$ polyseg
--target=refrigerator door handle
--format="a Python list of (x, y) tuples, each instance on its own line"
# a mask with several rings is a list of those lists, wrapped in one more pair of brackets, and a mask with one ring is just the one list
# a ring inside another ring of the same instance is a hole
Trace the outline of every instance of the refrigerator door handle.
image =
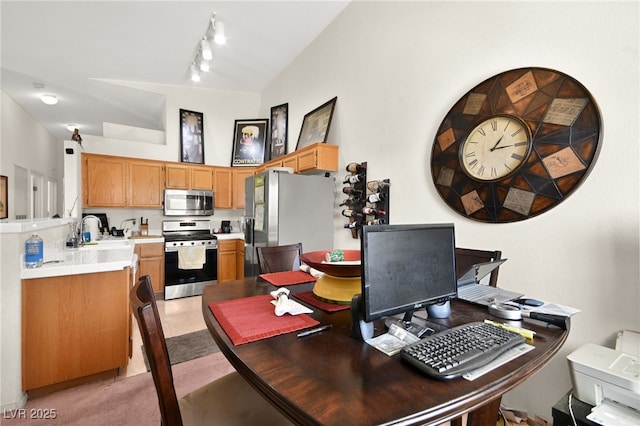
[(245, 218), (244, 228), (245, 238), (245, 243), (248, 244), (253, 245), (254, 227), (255, 219), (253, 218)]

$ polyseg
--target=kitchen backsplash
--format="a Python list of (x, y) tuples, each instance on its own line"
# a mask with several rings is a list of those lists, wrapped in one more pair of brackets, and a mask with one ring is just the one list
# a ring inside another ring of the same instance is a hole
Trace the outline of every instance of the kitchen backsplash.
[[(162, 231), (162, 222), (165, 220), (175, 220), (184, 219), (190, 217), (164, 216), (162, 210), (152, 209), (133, 209), (129, 208), (125, 209), (109, 208), (88, 208), (81, 211), (88, 214), (105, 213), (107, 216), (109, 228), (115, 227), (122, 230), (124, 226), (128, 228), (131, 227), (130, 222), (123, 222), (129, 219), (136, 219), (136, 225), (131, 229), (139, 232), (140, 218), (142, 217), (149, 222), (149, 235), (160, 235)], [(240, 232), (240, 222), (245, 210), (238, 210), (216, 209), (213, 216), (202, 216), (195, 218), (201, 220), (206, 219), (211, 221), (214, 233), (220, 229), (222, 220), (230, 220), (233, 228), (233, 232)]]

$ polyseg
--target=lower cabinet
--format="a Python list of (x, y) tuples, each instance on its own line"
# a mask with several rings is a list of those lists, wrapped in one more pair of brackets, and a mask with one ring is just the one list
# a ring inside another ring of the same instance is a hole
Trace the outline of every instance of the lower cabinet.
[(140, 277), (149, 274), (154, 293), (164, 293), (164, 253), (165, 247), (164, 243), (136, 243), (135, 247), (135, 251), (138, 256), (138, 268), (136, 276), (136, 280)]
[(244, 241), (240, 239), (231, 239), (229, 240), (218, 240), (218, 283), (244, 278)]
[(22, 280), (22, 380), (23, 390), (32, 390), (127, 366), (131, 342), (131, 329), (129, 301), (129, 290), (131, 286), (131, 268), (115, 271)]

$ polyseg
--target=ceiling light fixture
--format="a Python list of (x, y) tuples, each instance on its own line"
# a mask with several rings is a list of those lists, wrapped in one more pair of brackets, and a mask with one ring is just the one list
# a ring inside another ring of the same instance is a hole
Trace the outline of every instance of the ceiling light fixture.
[(191, 80), (194, 82), (200, 82), (201, 79), (198, 71), (195, 64), (195, 60), (191, 65)]
[(224, 30), (224, 23), (220, 22), (214, 22), (214, 18), (212, 18), (212, 23), (214, 30), (214, 39), (215, 43), (221, 45), (226, 44), (226, 38)]
[(56, 96), (51, 94), (45, 94), (41, 96), (41, 101), (47, 105), (54, 105), (58, 103), (58, 100)]
[(209, 72), (210, 68), (210, 62), (213, 58), (213, 54), (209, 40), (213, 35), (213, 40), (217, 44), (225, 44), (226, 40), (223, 23), (216, 20), (216, 14), (212, 13), (206, 30), (204, 35), (196, 47), (196, 49), (190, 69), (190, 74), (192, 82), (198, 82), (201, 80), (200, 71), (205, 72)]
[(81, 127), (77, 124), (67, 124), (66, 127), (67, 130), (71, 132), (72, 132), (76, 129), (78, 129)]

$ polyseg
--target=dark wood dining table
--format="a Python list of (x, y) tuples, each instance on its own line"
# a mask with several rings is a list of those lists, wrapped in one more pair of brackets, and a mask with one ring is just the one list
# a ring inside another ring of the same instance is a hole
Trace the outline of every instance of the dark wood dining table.
[[(533, 320), (511, 323), (535, 331), (534, 349), (472, 381), (461, 378), (441, 382), (428, 377), (400, 359), (400, 354), (389, 356), (366, 343), (350, 337), (351, 314), (349, 309), (331, 313), (311, 306), (314, 311), (310, 316), (319, 321), (321, 325), (332, 324), (329, 330), (300, 338), (293, 332), (235, 346), (210, 309), (209, 303), (267, 294), (277, 288), (261, 278), (251, 278), (214, 284), (205, 287), (202, 297), (202, 311), (207, 327), (221, 351), (240, 374), (262, 395), (297, 425), (368, 425), (391, 424), (395, 425), (436, 424), (451, 420), (454, 425), (461, 424), (460, 415), (467, 413), (467, 425), (495, 425), (502, 395), (522, 383), (549, 362), (566, 340), (568, 331)], [(490, 316), (485, 308), (452, 299), (450, 318), (431, 320), (449, 327), (486, 319), (500, 320)], [(313, 282), (286, 287), (293, 293), (312, 290)], [(375, 336), (386, 332), (384, 322), (374, 322)]]

